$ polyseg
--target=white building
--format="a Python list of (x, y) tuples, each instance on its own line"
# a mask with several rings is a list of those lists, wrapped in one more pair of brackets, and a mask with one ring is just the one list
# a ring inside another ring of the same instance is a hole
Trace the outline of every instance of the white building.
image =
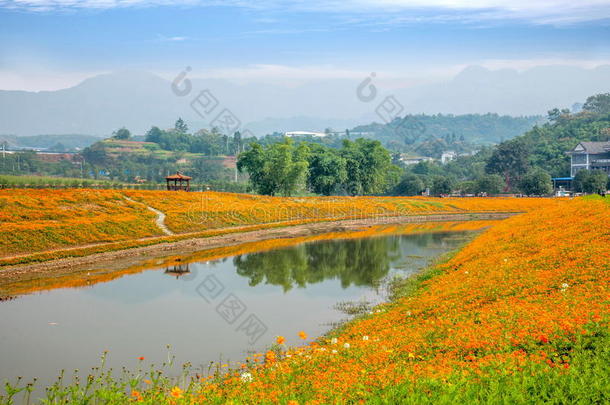
[(580, 142), (572, 151), (567, 152), (571, 157), (571, 177), (574, 177), (577, 172), (581, 170), (600, 170), (606, 172), (610, 177), (610, 141), (605, 142)]
[(457, 158), (458, 154), (454, 151), (443, 151), (441, 155), (441, 163), (444, 164), (445, 164)]

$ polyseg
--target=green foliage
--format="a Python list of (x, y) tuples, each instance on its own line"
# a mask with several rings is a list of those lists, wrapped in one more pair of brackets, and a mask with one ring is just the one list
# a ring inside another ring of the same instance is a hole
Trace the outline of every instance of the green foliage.
[(379, 141), (361, 138), (354, 141), (344, 140), (342, 149), (340, 151), (341, 156), (346, 160), (348, 177), (345, 186), (346, 192), (351, 195), (360, 195), (381, 194), (386, 191), (391, 180), (387, 175), (392, 166), (390, 152), (383, 147)]
[(547, 195), (552, 193), (553, 188), (551, 178), (549, 174), (540, 168), (536, 168), (531, 170), (522, 178), (520, 182), (519, 187), (524, 194), (529, 195)]
[(250, 149), (239, 156), (237, 167), (240, 172), (247, 171), (250, 176), (250, 181), (255, 190), (260, 194), (273, 195), (280, 193), (285, 196), (289, 196), (303, 188), (307, 175), (309, 150), (306, 144), (301, 144), (296, 147), (290, 138), (281, 143), (277, 143), (264, 147), (259, 144), (252, 144)]
[(432, 181), (431, 194), (438, 195), (450, 194), (453, 188), (454, 183), (450, 177), (438, 176), (433, 176)]
[(448, 115), (438, 114), (436, 115), (409, 115), (396, 119), (387, 125), (376, 123), (356, 127), (351, 132), (365, 132), (370, 133), (369, 137), (380, 141), (385, 147), (398, 152), (410, 152), (426, 156), (439, 157), (443, 150), (454, 150), (458, 152), (467, 152), (477, 149), (474, 145), (495, 143), (513, 138), (532, 128), (535, 124), (541, 121), (540, 116), (521, 117), (500, 116), (496, 114), (484, 114)]
[[(566, 152), (571, 150), (581, 141), (607, 141), (610, 136), (610, 112), (605, 112), (600, 105), (599, 112), (586, 111), (576, 114), (563, 113), (556, 117), (551, 118), (550, 122), (540, 127), (536, 127), (520, 137), (526, 144), (530, 152), (530, 166), (539, 167), (545, 170), (553, 177), (563, 177), (570, 174), (570, 159)], [(589, 97), (595, 99), (602, 95)]]
[(182, 118), (178, 118), (178, 119), (175, 123), (175, 124), (174, 128), (176, 132), (180, 134), (184, 134), (188, 133), (188, 127)]
[(285, 195), (290, 195), (299, 189), (304, 178), (308, 187), (313, 192), (326, 195), (347, 193), (351, 195), (382, 194), (393, 187), (399, 181), (401, 169), (391, 164), (391, 154), (376, 141), (361, 138), (354, 141), (345, 140), (341, 149), (334, 149), (318, 144), (300, 143), (295, 148), (292, 139), (286, 139), (280, 143), (271, 143), (264, 146), (258, 143), (250, 143), (250, 149), (239, 155), (238, 166), (239, 171), (247, 171), (254, 189), (259, 193), (273, 195), (279, 192)]
[(394, 189), (393, 194), (403, 196), (410, 196), (421, 195), (425, 188), (425, 185), (420, 176), (410, 173), (406, 173)]
[(610, 93), (604, 93), (591, 96), (587, 99), (583, 106), (583, 111), (590, 112), (596, 114), (610, 114)]
[(476, 180), (474, 187), (476, 193), (483, 192), (489, 194), (497, 194), (501, 192), (505, 186), (505, 183), (502, 177), (496, 174), (491, 174), (482, 176)]
[(319, 145), (310, 144), (311, 151), (309, 159), (309, 167), (308, 186), (311, 191), (317, 194), (330, 195), (339, 192), (341, 185), (345, 183), (347, 179), (347, 162), (336, 149), (327, 148)]
[(598, 193), (606, 191), (608, 188), (608, 184), (609, 180), (608, 176), (605, 172), (598, 170), (580, 170), (575, 174), (573, 181), (573, 188), (575, 192), (594, 193)]
[(487, 162), (486, 167), (486, 172), (490, 174), (499, 174), (504, 176), (507, 186), (511, 187), (511, 180), (515, 179), (519, 180), (522, 175), (529, 169), (529, 153), (527, 144), (520, 138), (504, 142), (498, 145)]
[(127, 128), (123, 127), (114, 132), (113, 133), (112, 138), (119, 140), (127, 140), (131, 138), (131, 134), (129, 130)]

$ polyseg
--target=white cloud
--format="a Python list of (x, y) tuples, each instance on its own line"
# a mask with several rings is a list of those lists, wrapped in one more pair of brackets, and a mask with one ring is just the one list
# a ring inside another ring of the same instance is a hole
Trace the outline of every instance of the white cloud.
[(172, 36), (168, 37), (160, 34), (158, 34), (158, 38), (160, 41), (175, 42), (181, 42), (186, 41), (190, 38), (189, 37), (183, 36)]
[[(244, 0), (69, 0), (0, 0), (0, 7), (36, 11), (76, 9), (104, 9), (134, 7), (169, 6), (227, 6), (276, 11), (324, 11), (351, 15), (356, 14), (364, 15), (365, 19), (382, 21), (386, 19), (395, 23), (427, 21), (431, 18), (436, 21), (461, 19), (466, 22), (481, 21), (492, 21), (496, 22), (508, 19), (522, 20), (539, 24), (552, 24), (559, 25), (598, 20), (610, 19), (610, 1), (606, 0), (423, 0), (263, 0), (248, 2)], [(396, 13), (405, 13), (410, 15), (396, 15)]]

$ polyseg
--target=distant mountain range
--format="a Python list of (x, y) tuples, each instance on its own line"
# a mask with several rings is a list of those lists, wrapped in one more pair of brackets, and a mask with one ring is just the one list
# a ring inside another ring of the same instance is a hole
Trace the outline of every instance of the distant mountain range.
[(219, 79), (192, 79), (192, 93), (181, 98), (173, 93), (169, 81), (145, 72), (119, 72), (92, 77), (71, 88), (54, 91), (31, 92), (19, 91), (0, 91), (0, 134), (27, 135), (50, 134), (85, 134), (105, 137), (124, 125), (136, 134), (143, 134), (152, 124), (168, 129), (180, 115), (194, 129), (209, 127), (213, 116), (201, 118), (190, 108), (190, 102), (201, 90), (209, 89), (219, 104), (214, 114), (227, 107), (241, 121), (242, 125), (258, 135), (279, 131), (303, 130), (323, 131), (327, 126), (339, 130), (380, 120), (374, 112), (377, 105), (386, 95), (394, 95), (404, 107), (403, 115), (409, 113), (449, 113), (458, 114), (491, 112), (516, 116), (545, 114), (547, 110), (556, 107), (567, 108), (593, 94), (610, 91), (610, 66), (606, 65), (591, 69), (561, 66), (536, 67), (523, 72), (512, 70), (490, 70), (475, 66), (469, 67), (447, 82), (401, 88), (380, 88), (378, 98), (368, 103), (360, 101), (355, 95), (359, 80), (319, 80), (293, 86), (257, 83), (241, 84)]

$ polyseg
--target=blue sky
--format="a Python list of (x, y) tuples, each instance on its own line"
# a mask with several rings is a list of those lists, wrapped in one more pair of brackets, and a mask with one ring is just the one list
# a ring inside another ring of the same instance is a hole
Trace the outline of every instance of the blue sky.
[(172, 0), (0, 0), (0, 88), (36, 90), (66, 87), (96, 73), (128, 69), (143, 69), (170, 78), (186, 66), (192, 66), (195, 75), (247, 80), (304, 79), (358, 77), (373, 71), (382, 72), (385, 76), (419, 81), (432, 80), (454, 74), (465, 66), (475, 64), (496, 68), (512, 67), (522, 69), (543, 64), (566, 64), (593, 66), (610, 62), (610, 1), (590, 0), (575, 1), (557, 0), (401, 0), (289, 1), (263, 0), (252, 4), (239, 0), (226, 1)]

